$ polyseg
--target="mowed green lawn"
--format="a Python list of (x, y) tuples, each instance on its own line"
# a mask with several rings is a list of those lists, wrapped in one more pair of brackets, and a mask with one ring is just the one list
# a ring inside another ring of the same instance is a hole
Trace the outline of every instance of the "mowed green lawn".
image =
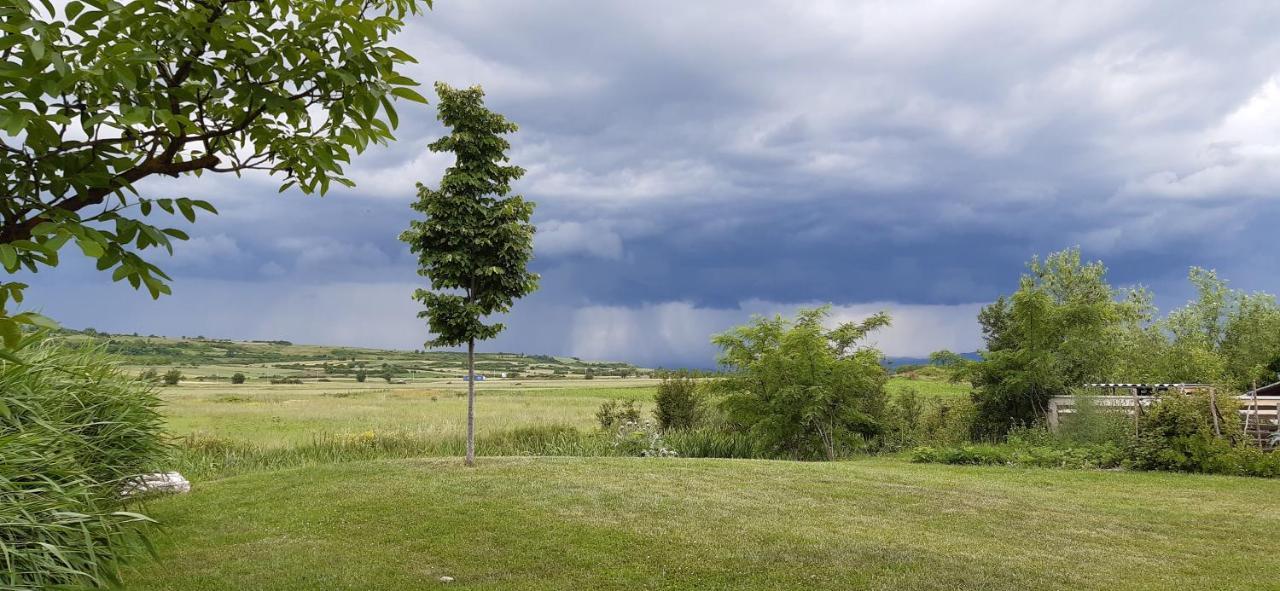
[(246, 475), (197, 484), (193, 494), (153, 501), (146, 510), (166, 525), (158, 540), (159, 561), (145, 561), (126, 573), (127, 588), (144, 590), (365, 589), (426, 589), (443, 587), (440, 576), (454, 577), (457, 589), (1279, 589), (1280, 557), (1266, 546), (1280, 528), (1280, 513), (1267, 509), (1268, 499), (1280, 498), (1280, 481), (1154, 473), (1125, 473), (918, 465), (887, 458), (830, 463), (632, 458), (482, 458), (477, 469), (467, 469), (451, 458), (363, 462)]

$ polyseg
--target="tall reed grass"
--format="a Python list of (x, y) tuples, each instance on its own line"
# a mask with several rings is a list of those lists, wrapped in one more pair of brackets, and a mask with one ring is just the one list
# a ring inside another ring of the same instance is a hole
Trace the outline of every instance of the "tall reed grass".
[(121, 373), (100, 348), (67, 349), (52, 341), (30, 338), (19, 353), (25, 363), (0, 362), (0, 589), (45, 589), (59, 587), (101, 587), (118, 583), (118, 565), (137, 548), (140, 532), (136, 525), (149, 521), (145, 516), (126, 511), (120, 491), (163, 456), (158, 400), (152, 388)]

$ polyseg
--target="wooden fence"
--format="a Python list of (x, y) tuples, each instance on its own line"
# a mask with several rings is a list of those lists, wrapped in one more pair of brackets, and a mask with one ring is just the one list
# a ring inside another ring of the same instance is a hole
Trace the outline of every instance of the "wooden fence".
[[(1272, 448), (1271, 438), (1280, 428), (1280, 396), (1259, 396), (1247, 394), (1236, 397), (1240, 406), (1241, 423), (1249, 437), (1265, 448)], [(1155, 397), (1146, 396), (1097, 395), (1088, 397), (1095, 404), (1101, 407), (1122, 408), (1132, 415), (1134, 407), (1146, 408), (1158, 401)], [(1072, 397), (1054, 397), (1049, 402), (1047, 420), (1050, 430), (1056, 430), (1063, 418), (1074, 414), (1076, 399)]]

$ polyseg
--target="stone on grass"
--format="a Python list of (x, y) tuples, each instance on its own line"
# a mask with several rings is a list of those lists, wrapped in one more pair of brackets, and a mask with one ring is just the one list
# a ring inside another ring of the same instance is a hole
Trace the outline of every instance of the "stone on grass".
[(146, 494), (178, 494), (189, 493), (191, 489), (191, 483), (178, 472), (168, 472), (164, 473), (155, 473), (143, 475), (140, 481), (128, 487), (124, 492), (124, 496), (136, 496)]

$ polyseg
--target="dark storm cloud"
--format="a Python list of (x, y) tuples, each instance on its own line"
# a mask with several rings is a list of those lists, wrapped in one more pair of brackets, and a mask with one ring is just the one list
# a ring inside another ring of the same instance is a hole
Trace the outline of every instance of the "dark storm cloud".
[[(1279, 10), (1269, 3), (781, 2), (510, 2), (441, 2), (397, 40), (423, 62), (410, 73), (420, 80), (485, 85), (490, 105), (522, 125), (511, 156), (530, 172), (516, 188), (538, 203), (537, 270), (544, 274), (543, 292), (518, 307), (499, 346), (672, 363), (710, 359), (705, 336), (758, 311), (787, 310), (804, 303), (835, 301), (849, 314), (896, 306), (906, 326), (887, 342), (897, 353), (978, 346), (972, 305), (1012, 289), (1028, 256), (1080, 244), (1087, 257), (1106, 259), (1117, 283), (1148, 283), (1171, 305), (1187, 295), (1181, 278), (1190, 264), (1216, 267), (1242, 287), (1277, 291), (1280, 272), (1270, 245), (1280, 176)], [(350, 170), (360, 186), (319, 199), (276, 191), (270, 178), (166, 180), (144, 185), (145, 192), (211, 198), (224, 214), (192, 228), (193, 238), (168, 265), (179, 280), (172, 304), (129, 303), (116, 328), (147, 321), (152, 331), (253, 336), (415, 346), (424, 338), (406, 295), (418, 278), (397, 234), (407, 225), (415, 182), (437, 180), (447, 160), (425, 149), (440, 132), (432, 107), (403, 105), (397, 143), (361, 155)], [(72, 324), (86, 319), (76, 302), (102, 293), (123, 301), (122, 290), (80, 268), (34, 282), (46, 310)], [(231, 294), (249, 294), (264, 304), (237, 311)], [(938, 333), (910, 330), (925, 317)], [(368, 313), (337, 311), (355, 301)], [(213, 324), (178, 312), (195, 309)]]

